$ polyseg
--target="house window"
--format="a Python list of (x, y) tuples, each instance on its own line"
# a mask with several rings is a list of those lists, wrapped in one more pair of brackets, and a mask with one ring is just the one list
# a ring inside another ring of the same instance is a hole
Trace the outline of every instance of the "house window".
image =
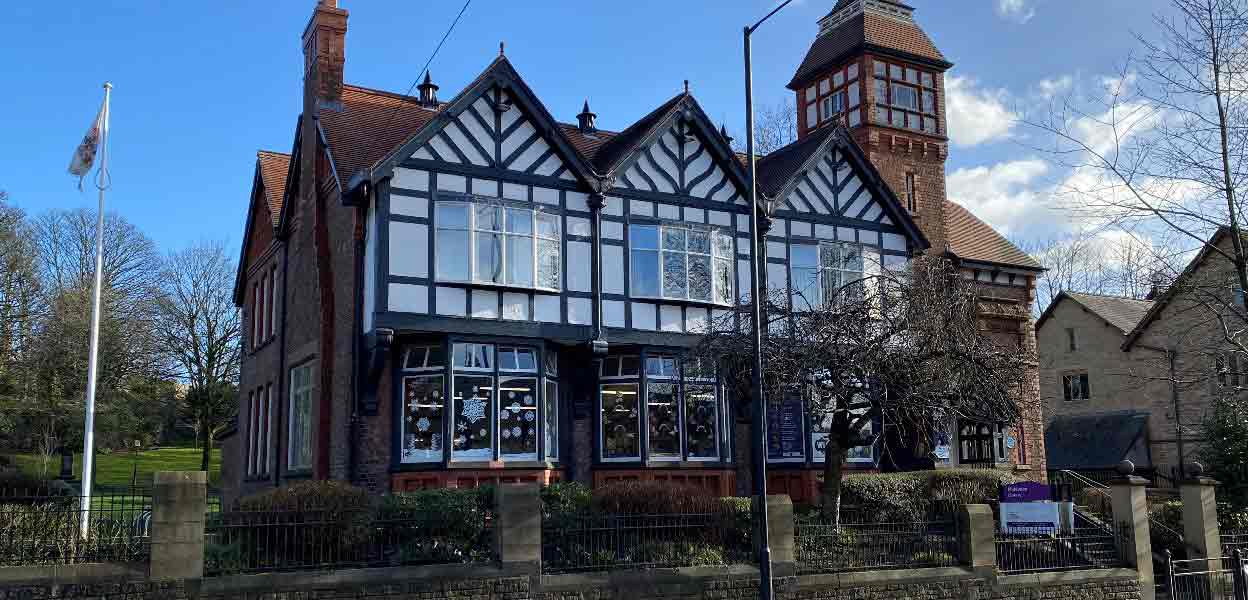
[(1074, 328), (1066, 328), (1065, 332), (1066, 331), (1068, 343), (1068, 352), (1074, 352), (1078, 350), (1077, 340), (1076, 336), (1076, 332)]
[[(833, 423), (834, 413), (828, 412), (820, 417), (812, 415), (811, 431), (812, 461), (817, 464), (822, 463), (826, 460), (826, 453), (831, 427)], [(851, 447), (847, 452), (846, 461), (850, 463), (875, 463), (874, 444)], [(851, 421), (860, 418), (868, 412), (870, 406), (867, 397), (859, 395), (850, 405)], [(858, 438), (862, 440), (872, 440), (875, 432), (875, 424), (868, 418), (862, 425), (858, 433)]]
[(258, 437), (260, 445), (259, 455), (259, 465), (258, 470), (259, 474), (269, 474), (271, 455), (270, 424), (272, 417), (272, 384), (266, 386), (263, 390), (263, 399), (261, 406), (260, 434)]
[(874, 85), (876, 109), (875, 118), (877, 122), (897, 127), (921, 131), (928, 133), (938, 133), (936, 119), (938, 106), (934, 74), (909, 67), (874, 60)]
[(261, 290), (259, 282), (253, 284), (252, 314), (251, 333), (251, 345), (253, 349), (259, 346), (263, 336), (260, 325), (262, 308), (261, 307)]
[(863, 247), (853, 244), (824, 242), (819, 244), (793, 244), (790, 248), (790, 269), (792, 304), (794, 310), (808, 310), (839, 294), (843, 287), (853, 282), (862, 280), (864, 271)]
[[(477, 343), (455, 343), (452, 347), (452, 391), (451, 460), (469, 461), (508, 460), (539, 460), (539, 440), (543, 439), (543, 423), (557, 420), (557, 410), (552, 411), (552, 404), (557, 402), (557, 382), (548, 375), (543, 386), (539, 387), (538, 351), (533, 348)], [(558, 432), (556, 428), (545, 432), (545, 445), (549, 448), (558, 448)], [(557, 459), (557, 449), (552, 455), (548, 450), (547, 459)], [(551, 395), (543, 405), (542, 391)]]
[(269, 336), (275, 336), (277, 329), (277, 309), (278, 303), (276, 300), (277, 287), (276, 278), (276, 267), (273, 267), (270, 271), (269, 279), (270, 283), (270, 298), (269, 302), (270, 306), (269, 323)]
[(403, 401), (401, 425), (402, 452), (401, 459), (404, 463), (437, 462), (442, 460), (444, 445), (445, 396), (444, 389), (446, 358), (442, 345), (414, 346), (406, 349), (401, 363), (403, 372), (402, 385)]
[(1063, 375), (1064, 400), (1068, 402), (1077, 401), (1086, 401), (1090, 399), (1090, 393), (1089, 382), (1087, 373), (1073, 373)]
[(436, 214), (436, 277), (440, 281), (476, 283), (556, 291), (560, 289), (561, 243), (559, 216), (531, 208), (519, 208), (483, 202), (438, 202)]
[(1248, 375), (1243, 375), (1244, 368), (1248, 367), (1245, 363), (1245, 359), (1239, 357), (1237, 353), (1233, 352), (1228, 352), (1224, 354), (1219, 354), (1215, 356), (1215, 368), (1217, 375), (1217, 380), (1220, 386), (1240, 387), (1241, 383), (1248, 383)]
[(631, 249), (631, 291), (633, 297), (687, 300), (725, 305), (731, 303), (733, 296), (733, 242), (731, 234), (724, 229), (671, 224), (656, 225), (631, 225), (629, 229)]
[(976, 421), (960, 421), (959, 426), (959, 462), (963, 464), (990, 464), (1004, 459), (1005, 455), (1004, 444), (1004, 437), (999, 426)]
[(256, 470), (255, 462), (255, 457), (257, 422), (257, 414), (258, 410), (255, 391), (248, 392), (248, 406), (247, 410), (248, 422), (248, 431), (246, 455), (247, 457), (247, 471), (248, 475), (254, 475)]
[(313, 428), (312, 423), (312, 368), (311, 363), (292, 368), (291, 373), (289, 408), (289, 433), (288, 468), (293, 471), (310, 469), (312, 465)]
[(913, 213), (917, 211), (916, 177), (914, 173), (906, 173), (906, 200), (908, 210)]
[[(643, 448), (648, 459), (657, 461), (702, 460), (716, 460), (720, 457), (719, 441), (721, 402), (713, 370), (697, 366), (683, 370), (677, 357), (660, 354), (646, 357), (644, 373), (639, 372), (640, 359), (636, 356), (612, 356), (603, 360), (600, 373), (602, 381), (599, 392), (602, 428), (601, 437), (601, 459), (607, 462), (641, 460)], [(642, 421), (646, 424), (644, 438), (640, 434)]]
[(805, 102), (807, 119), (806, 124), (808, 128), (813, 128), (822, 123), (827, 122), (847, 112), (851, 115), (849, 121), (854, 122), (861, 99), (858, 64), (854, 63), (836, 70), (826, 79), (820, 81), (817, 90), (813, 86), (807, 91)]

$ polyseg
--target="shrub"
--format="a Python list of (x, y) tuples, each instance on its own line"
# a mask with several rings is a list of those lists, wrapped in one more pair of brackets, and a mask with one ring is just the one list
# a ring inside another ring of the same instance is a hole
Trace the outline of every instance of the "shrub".
[(493, 503), (494, 491), (492, 487), (482, 487), (475, 489), (442, 489), (398, 494), (385, 498), (378, 509), (377, 517), (390, 539), (402, 540), (398, 560), (401, 564), (464, 562), (487, 559), (492, 556), (493, 543), (487, 528), (487, 517)]
[(612, 484), (595, 489), (592, 493), (591, 506), (596, 512), (614, 514), (696, 514), (719, 513), (726, 510), (722, 498), (702, 488), (659, 481), (631, 481)]
[(935, 514), (949, 516), (959, 505), (974, 503), (990, 503), (998, 498), (1000, 486), (1020, 480), (1011, 473), (992, 470), (947, 470), (881, 474), (855, 474), (845, 477), (841, 503), (851, 511), (855, 508), (862, 509), (853, 516), (870, 521), (918, 521)]
[(592, 501), (592, 491), (585, 485), (575, 482), (568, 483), (557, 483), (541, 488), (541, 495), (543, 508), (547, 515), (572, 514), (585, 512), (590, 508)]
[(330, 511), (355, 510), (368, 507), (370, 502), (368, 492), (339, 481), (306, 481), (264, 491), (240, 499), (239, 508), (244, 511)]

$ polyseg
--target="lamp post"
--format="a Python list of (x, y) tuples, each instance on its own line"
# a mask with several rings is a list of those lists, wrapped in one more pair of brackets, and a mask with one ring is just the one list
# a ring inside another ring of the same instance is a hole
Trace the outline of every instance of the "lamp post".
[(752, 67), (752, 34), (765, 22), (793, 1), (786, 0), (755, 24), (744, 29), (744, 49), (747, 157), (749, 181), (749, 202), (751, 209), (751, 302), (753, 330), (752, 335), (753, 364), (752, 369), (752, 392), (754, 403), (753, 435), (754, 459), (754, 493), (758, 507), (758, 537), (760, 580), (760, 599), (771, 600), (773, 596), (771, 556), (769, 542), (766, 469), (767, 449), (766, 445), (767, 407), (762, 381), (762, 328), (760, 255), (762, 251), (759, 235), (761, 222), (758, 204), (758, 191), (755, 150)]

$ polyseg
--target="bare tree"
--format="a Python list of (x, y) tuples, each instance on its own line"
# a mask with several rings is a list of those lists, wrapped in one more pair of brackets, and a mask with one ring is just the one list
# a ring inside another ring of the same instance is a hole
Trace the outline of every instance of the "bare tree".
[(202, 451), (201, 468), (207, 471), (214, 438), (233, 421), (237, 413), (235, 390), (237, 384), (241, 344), (241, 322), (231, 294), (235, 268), (220, 242), (203, 242), (170, 255), (165, 262), (162, 278), (162, 292), (158, 301), (157, 331), (173, 375), (187, 384), (185, 410), (200, 439)]
[[(1232, 264), (1241, 289), (1248, 288), (1248, 270), (1242, 238), (1243, 206), (1238, 194), (1245, 178), (1245, 148), (1248, 144), (1248, 43), (1248, 3), (1244, 0), (1171, 0), (1174, 16), (1155, 16), (1159, 34), (1156, 40), (1137, 34), (1141, 52), (1127, 60), (1118, 77), (1108, 82), (1105, 94), (1082, 102), (1072, 94), (1051, 107), (1046, 118), (1024, 120), (1028, 124), (1052, 136), (1053, 146), (1046, 149), (1057, 162), (1074, 169), (1074, 174), (1060, 191), (1066, 207), (1082, 218), (1130, 232), (1158, 232), (1171, 235), (1188, 247), (1203, 245)], [(1228, 249), (1205, 245), (1221, 226), (1231, 229), (1233, 243)]]
[[(792, 99), (787, 98), (773, 105), (768, 105), (757, 109), (755, 117), (755, 153), (760, 156), (769, 154), (797, 140), (797, 114)], [(733, 140), (733, 148), (738, 152), (743, 153), (747, 151), (745, 137), (741, 136)]]
[[(822, 497), (824, 512), (839, 522), (842, 471), (851, 448), (885, 442), (877, 433), (865, 435), (869, 423), (882, 422), (905, 437), (925, 442), (930, 431), (946, 430), (960, 418), (989, 422), (1014, 422), (1022, 415), (1017, 400), (1028, 368), (1017, 348), (1002, 346), (979, 330), (980, 308), (973, 284), (960, 276), (954, 264), (940, 257), (914, 258), (905, 269), (865, 269), (876, 274), (846, 281), (827, 281), (789, 297), (787, 293), (773, 293), (768, 296), (763, 352), (765, 393), (773, 400), (796, 395), (805, 400), (814, 422), (827, 431)], [(740, 397), (749, 397), (752, 349), (748, 309), (731, 312), (715, 320), (695, 351), (702, 364), (718, 364)]]
[(1181, 268), (1177, 265), (1185, 258), (1183, 254), (1161, 243), (1118, 232), (1081, 231), (1070, 235), (1036, 240), (1014, 240), (1016, 244), (1048, 269), (1036, 277), (1037, 301), (1033, 309), (1038, 317), (1061, 292), (1074, 292), (1118, 296), (1142, 300), (1174, 280)]

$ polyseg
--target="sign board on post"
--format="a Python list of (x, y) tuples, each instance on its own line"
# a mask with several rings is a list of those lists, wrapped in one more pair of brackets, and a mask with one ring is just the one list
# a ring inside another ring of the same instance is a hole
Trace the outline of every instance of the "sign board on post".
[(1024, 482), (1003, 486), (1000, 495), (1000, 525), (1003, 533), (1036, 533), (1038, 529), (1055, 532), (1062, 528), (1061, 505), (1051, 500), (1051, 491), (1048, 485), (1033, 482)]

